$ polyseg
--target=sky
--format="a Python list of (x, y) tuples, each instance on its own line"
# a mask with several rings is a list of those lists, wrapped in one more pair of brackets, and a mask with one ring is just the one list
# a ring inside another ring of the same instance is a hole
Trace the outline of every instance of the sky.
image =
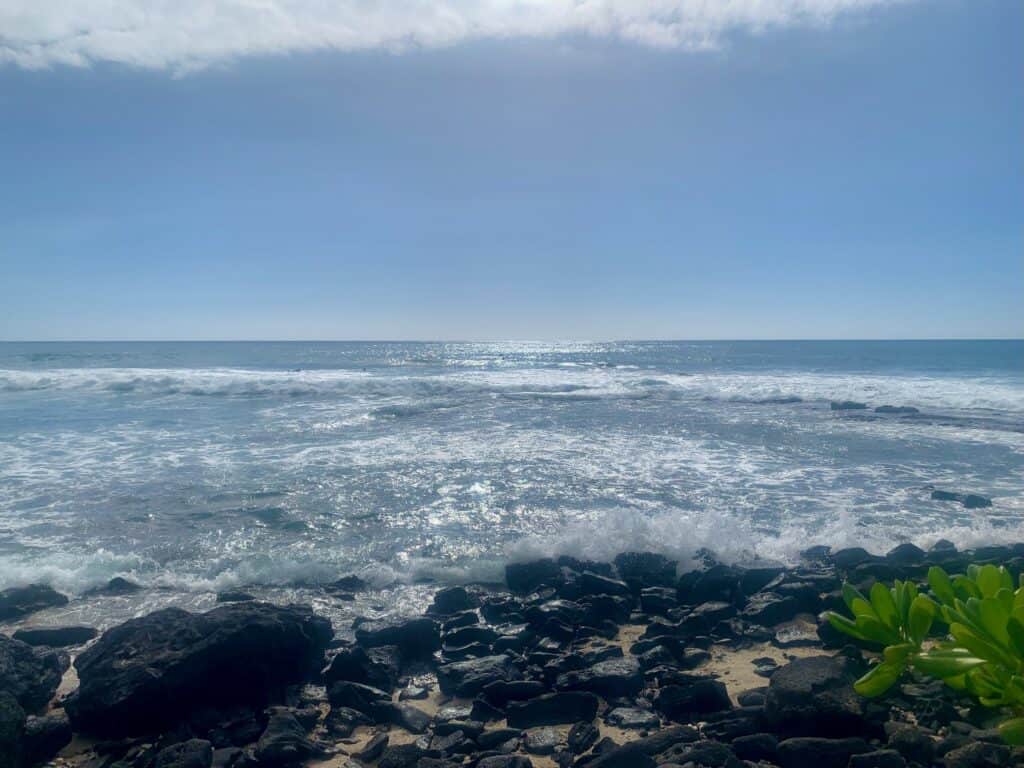
[(0, 0), (0, 339), (430, 339), (1003, 338), (1024, 336), (1024, 4), (1015, 0), (493, 0), (177, 0)]

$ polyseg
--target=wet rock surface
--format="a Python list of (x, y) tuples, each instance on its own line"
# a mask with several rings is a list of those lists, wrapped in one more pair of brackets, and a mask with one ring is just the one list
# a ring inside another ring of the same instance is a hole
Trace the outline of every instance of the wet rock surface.
[[(760, 562), (747, 568), (716, 562), (711, 553), (699, 553), (700, 570), (676, 575), (676, 564), (660, 555), (628, 552), (607, 564), (560, 558), (508, 566), (508, 590), (486, 585), (447, 587), (426, 598), (423, 616), (384, 620), (359, 618), (333, 641), (329, 623), (301, 606), (278, 607), (250, 600), (225, 602), (203, 615), (170, 609), (133, 619), (93, 639), (87, 627), (23, 628), (18, 635), (34, 644), (0, 635), (0, 754), (12, 768), (31, 768), (55, 759), (68, 768), (517, 768), (683, 767), (688, 768), (994, 768), (1021, 764), (1022, 753), (1003, 744), (994, 727), (999, 718), (939, 683), (910, 676), (881, 701), (865, 701), (851, 687), (868, 663), (864, 655), (814, 621), (818, 611), (836, 605), (844, 577), (868, 587), (872, 578), (921, 578), (928, 566), (1013, 556), (1013, 547), (962, 553), (945, 541), (928, 550), (900, 543), (882, 557), (860, 549), (809, 548), (795, 568)], [(68, 658), (55, 645), (83, 648), (75, 660), (80, 687), (63, 700), (53, 700)]]

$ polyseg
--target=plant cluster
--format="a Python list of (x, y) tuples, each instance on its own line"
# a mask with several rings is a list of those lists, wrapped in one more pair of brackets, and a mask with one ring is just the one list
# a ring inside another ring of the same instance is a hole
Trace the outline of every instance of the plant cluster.
[[(920, 594), (915, 584), (897, 580), (891, 588), (875, 582), (867, 597), (851, 585), (843, 585), (843, 597), (853, 619), (830, 611), (827, 618), (835, 629), (882, 651), (882, 658), (853, 686), (862, 696), (873, 697), (883, 694), (900, 679), (909, 667), (941, 680), (953, 688), (974, 696), (983, 706), (1009, 709), (1010, 715), (998, 728), (1006, 743), (1024, 744), (1024, 573), (1015, 590), (1012, 577), (1004, 567), (970, 565), (966, 573), (951, 576), (938, 566), (930, 567), (927, 577), (931, 595)], [(945, 638), (935, 641), (928, 640), (936, 621), (948, 625)]]

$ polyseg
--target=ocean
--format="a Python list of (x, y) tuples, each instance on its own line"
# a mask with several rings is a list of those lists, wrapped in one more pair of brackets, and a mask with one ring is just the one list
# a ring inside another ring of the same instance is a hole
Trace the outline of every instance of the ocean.
[[(712, 342), (505, 343), (267, 342), (207, 343), (0, 343), (0, 588), (41, 580), (77, 598), (67, 606), (32, 617), (35, 623), (87, 622), (102, 627), (163, 605), (209, 608), (217, 590), (244, 589), (272, 600), (304, 600), (341, 623), (355, 615), (420, 611), (439, 583), (500, 580), (506, 561), (551, 553), (606, 559), (623, 550), (654, 550), (678, 557), (684, 569), (702, 547), (731, 562), (765, 559), (789, 562), (809, 544), (858, 545), (880, 553), (905, 540), (926, 546), (943, 537), (963, 546), (1024, 538), (1024, 341)], [(374, 587), (354, 602), (337, 601), (318, 587), (348, 573), (362, 574)], [(117, 574), (139, 582), (144, 591), (120, 598), (82, 596)], [(994, 501), (990, 509), (931, 499), (932, 488), (983, 494)], [(864, 408), (834, 411), (832, 401), (852, 401)], [(911, 407), (916, 412), (878, 413), (879, 406)]]

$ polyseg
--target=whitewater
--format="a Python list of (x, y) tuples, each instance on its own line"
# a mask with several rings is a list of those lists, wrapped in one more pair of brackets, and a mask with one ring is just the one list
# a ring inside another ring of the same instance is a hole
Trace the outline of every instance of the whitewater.
[[(219, 343), (0, 343), (0, 589), (39, 580), (77, 597), (119, 575), (144, 585), (139, 596), (76, 600), (50, 618), (104, 625), (167, 603), (204, 608), (224, 589), (247, 589), (275, 599), (308, 599), (327, 613), (418, 611), (436, 583), (500, 579), (505, 562), (547, 553), (604, 559), (629, 548), (664, 552), (687, 564), (704, 547), (731, 561), (791, 560), (809, 544), (858, 545), (880, 553), (905, 540), (927, 546), (943, 537), (963, 546), (1024, 539), (1024, 341), (933, 342)], [(317, 589), (347, 573), (359, 573), (376, 587), (354, 605), (335, 605)], [(994, 505), (980, 511), (930, 497), (933, 489), (984, 494)], [(880, 405), (915, 409), (896, 414), (877, 412)], [(864, 407), (834, 410), (840, 401)]]

